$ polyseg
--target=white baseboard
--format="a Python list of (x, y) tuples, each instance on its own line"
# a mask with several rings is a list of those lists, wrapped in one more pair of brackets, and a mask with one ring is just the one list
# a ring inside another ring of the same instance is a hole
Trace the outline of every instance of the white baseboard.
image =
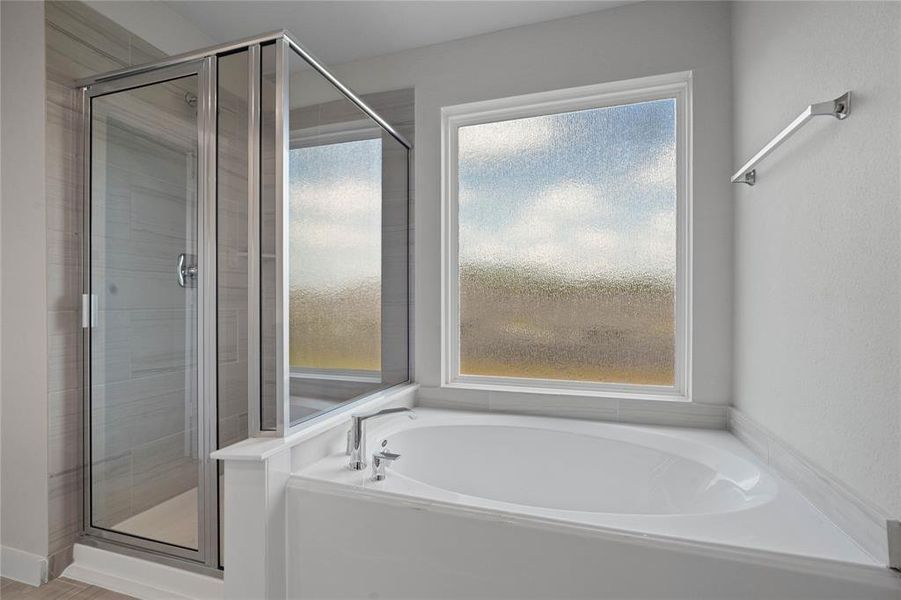
[(223, 581), (220, 579), (97, 548), (76, 544), (74, 548), (74, 562), (64, 572), (62, 576), (145, 600), (222, 600), (224, 596)]
[(46, 582), (48, 577), (48, 558), (4, 546), (0, 550), (0, 574), (4, 577), (34, 586), (38, 586)]
[(888, 565), (887, 525), (886, 516), (846, 485), (805, 457), (784, 440), (741, 411), (731, 407), (729, 414), (729, 430), (778, 473), (797, 487), (808, 500), (851, 538), (866, 552), (880, 563)]

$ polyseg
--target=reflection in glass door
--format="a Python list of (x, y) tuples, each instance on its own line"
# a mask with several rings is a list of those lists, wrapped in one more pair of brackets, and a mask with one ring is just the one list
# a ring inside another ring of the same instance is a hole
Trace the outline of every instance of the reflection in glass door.
[(205, 62), (119, 80), (105, 88), (103, 83), (90, 90), (89, 207), (85, 306), (88, 394), (86, 527), (94, 534), (204, 561), (210, 535), (205, 506), (212, 504), (207, 449), (211, 442), (204, 423), (210, 416), (204, 407), (203, 356), (203, 176), (204, 128), (210, 104), (203, 99), (209, 64)]

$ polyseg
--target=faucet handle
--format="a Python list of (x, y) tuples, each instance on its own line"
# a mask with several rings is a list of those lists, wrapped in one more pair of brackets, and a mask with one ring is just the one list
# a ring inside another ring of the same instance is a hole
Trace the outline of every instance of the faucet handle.
[(402, 455), (391, 452), (386, 448), (387, 440), (382, 443), (382, 450), (373, 454), (372, 457), (372, 464), (373, 474), (372, 479), (375, 481), (381, 481), (385, 479), (386, 475), (386, 468), (387, 464), (392, 463), (400, 458)]
[(374, 463), (376, 459), (380, 462), (393, 462), (399, 459), (401, 456), (400, 454), (394, 453), (387, 450), (384, 450), (373, 454)]

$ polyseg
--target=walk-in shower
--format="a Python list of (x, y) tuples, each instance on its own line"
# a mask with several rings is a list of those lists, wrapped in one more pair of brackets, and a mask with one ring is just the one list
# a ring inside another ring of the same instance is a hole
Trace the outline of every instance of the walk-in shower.
[(83, 288), (85, 445), (84, 530), (89, 543), (122, 545), (213, 569), (221, 567), (220, 471), (209, 452), (250, 436), (283, 436), (324, 413), (409, 378), (409, 142), (368, 105), (338, 81), (285, 31), (82, 80), (84, 135), (84, 257)]

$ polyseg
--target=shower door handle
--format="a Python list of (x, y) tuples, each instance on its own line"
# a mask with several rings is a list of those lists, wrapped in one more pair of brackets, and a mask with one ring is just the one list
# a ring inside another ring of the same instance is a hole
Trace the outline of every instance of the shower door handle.
[(198, 270), (197, 264), (188, 265), (187, 260), (192, 257), (184, 253), (178, 255), (177, 264), (177, 280), (180, 287), (193, 287), (193, 282)]

